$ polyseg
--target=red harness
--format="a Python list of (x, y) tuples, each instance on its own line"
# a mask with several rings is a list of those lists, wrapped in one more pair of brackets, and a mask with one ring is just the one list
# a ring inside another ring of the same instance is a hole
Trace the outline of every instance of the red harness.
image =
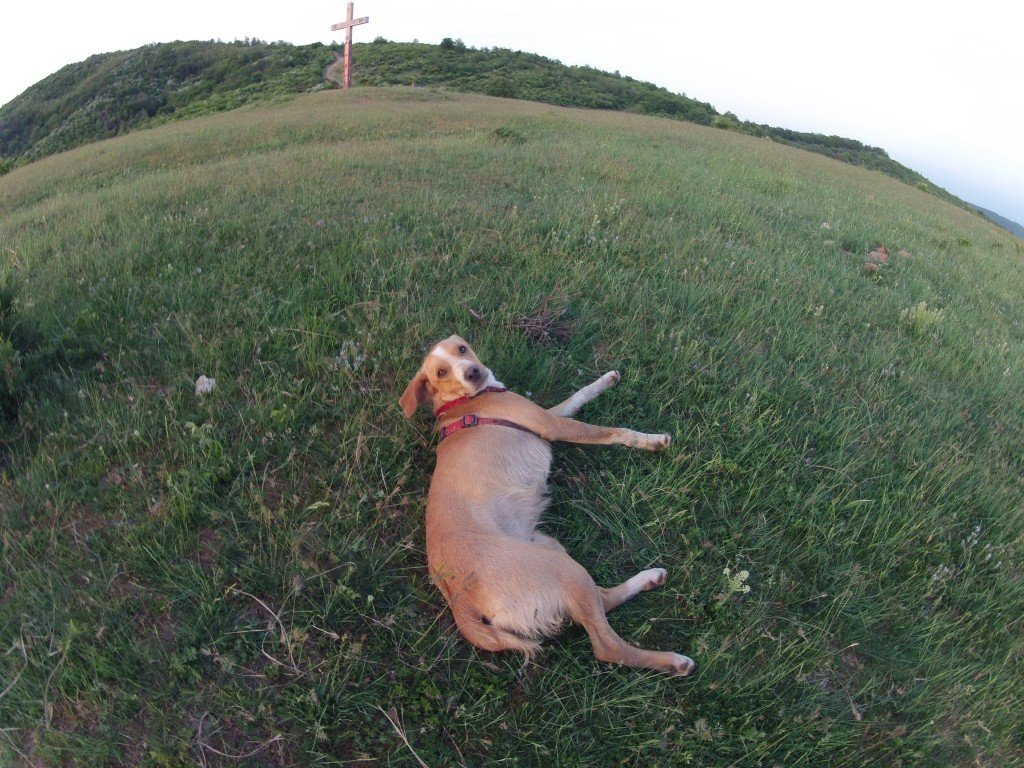
[[(451, 434), (460, 430), (483, 425), (497, 425), (509, 427), (532, 434), (536, 434), (531, 430), (521, 425), (507, 419), (487, 417), (481, 417), (474, 414), (466, 414), (458, 420), (439, 429), (439, 443)], [(435, 417), (440, 418), (444, 412), (464, 403), (479, 395), (492, 392), (496, 393), (507, 392), (507, 388), (499, 387), (487, 387), (472, 396), (464, 396), (444, 404), (435, 411)]]

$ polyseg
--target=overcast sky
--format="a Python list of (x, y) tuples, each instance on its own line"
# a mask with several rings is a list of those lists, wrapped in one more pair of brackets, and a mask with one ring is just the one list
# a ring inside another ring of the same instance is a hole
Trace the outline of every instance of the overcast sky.
[[(474, 1), (356, 0), (355, 16), (369, 15), (370, 25), (355, 28), (357, 42), (380, 36), (397, 41), (439, 42), (443, 37), (459, 38), (473, 47), (507, 47), (628, 75), (713, 104), (720, 111), (733, 111), (739, 118), (800, 130), (842, 135), (885, 148), (891, 156), (962, 198), (1024, 223), (1024, 134), (1022, 12), (1015, 4), (990, 0), (954, 4), (892, 0), (862, 0), (858, 3), (724, 1), (720, 2), (575, 0), (502, 4)], [(234, 0), (181, 0), (166, 4), (103, 0), (58, 1), (10, 2), (0, 16), (0, 104), (61, 67), (95, 54), (159, 41), (251, 37), (300, 43), (341, 39), (329, 26), (345, 17), (342, 0), (295, 0), (271, 3)]]

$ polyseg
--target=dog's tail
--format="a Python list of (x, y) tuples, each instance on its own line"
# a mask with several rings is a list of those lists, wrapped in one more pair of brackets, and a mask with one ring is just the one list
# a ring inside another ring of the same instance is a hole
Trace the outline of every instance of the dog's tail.
[(494, 652), (509, 650), (521, 652), (530, 660), (539, 652), (541, 645), (539, 637), (534, 637), (523, 634), (511, 628), (500, 626), (487, 617), (468, 610), (457, 611), (453, 610), (457, 625), (464, 638), (477, 647)]

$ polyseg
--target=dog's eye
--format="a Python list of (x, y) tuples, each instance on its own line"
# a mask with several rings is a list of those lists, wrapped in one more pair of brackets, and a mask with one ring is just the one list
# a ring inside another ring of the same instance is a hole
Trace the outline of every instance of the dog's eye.
[(447, 370), (443, 368), (437, 370), (436, 375), (439, 378), (443, 378), (447, 375)]
[(467, 352), (467, 348), (465, 345), (461, 345), (457, 348), (460, 354), (464, 354)]

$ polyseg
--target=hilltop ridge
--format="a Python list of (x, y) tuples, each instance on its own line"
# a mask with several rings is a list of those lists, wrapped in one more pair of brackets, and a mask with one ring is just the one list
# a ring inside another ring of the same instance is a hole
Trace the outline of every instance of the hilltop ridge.
[[(99, 54), (60, 69), (0, 108), (0, 171), (61, 151), (140, 128), (328, 88), (324, 73), (335, 59), (332, 47), (317, 43), (300, 46), (246, 39), (229, 43), (210, 41), (158, 43), (130, 50)], [(848, 138), (796, 131), (740, 120), (731, 112), (719, 113), (712, 105), (627, 76), (583, 66), (569, 66), (541, 55), (496, 48), (473, 49), (448, 38), (439, 45), (388, 42), (380, 37), (372, 43), (356, 44), (354, 82), (356, 86), (405, 85), (431, 86), (565, 106), (626, 111), (673, 118), (762, 137), (881, 172), (972, 211), (974, 207), (889, 157), (885, 150)]]

